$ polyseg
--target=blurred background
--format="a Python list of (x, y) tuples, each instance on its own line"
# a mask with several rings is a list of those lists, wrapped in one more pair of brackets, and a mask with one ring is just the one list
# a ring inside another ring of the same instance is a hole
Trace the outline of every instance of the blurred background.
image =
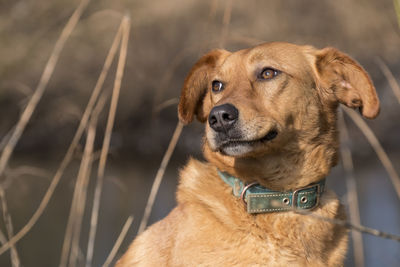
[[(101, 266), (109, 254), (128, 217), (133, 214), (134, 220), (114, 260), (121, 256), (136, 235), (154, 179), (177, 123), (177, 104), (183, 80), (191, 67), (201, 55), (211, 49), (221, 47), (233, 51), (268, 41), (284, 41), (300, 44), (309, 44), (319, 48), (333, 46), (349, 54), (362, 64), (372, 77), (381, 101), (381, 113), (377, 119), (367, 122), (385, 150), (396, 172), (400, 173), (400, 100), (392, 90), (399, 78), (400, 66), (400, 33), (394, 0), (315, 1), (309, 0), (264, 1), (206, 0), (152, 0), (100, 0), (89, 2), (63, 48), (45, 91), (31, 117), (0, 179), (1, 199), (0, 229), (3, 233), (2, 244), (10, 237), (10, 217), (14, 234), (27, 224), (41, 202), (72, 140), (102, 69), (106, 57), (124, 15), (129, 13), (131, 26), (125, 67), (105, 172), (92, 265)], [(70, 17), (81, 2), (76, 0), (25, 0), (7, 1), (1, 0), (0, 5), (0, 146), (2, 151), (35, 90), (56, 42)], [(0, 255), (0, 266), (15, 266), (59, 266), (75, 186), (88, 133), (85, 132), (73, 154), (72, 160), (64, 172), (46, 208), (32, 228), (16, 245), (12, 258), (9, 250)], [(363, 133), (345, 113), (350, 140), (343, 143), (351, 149), (361, 224), (374, 228), (400, 235), (400, 200), (387, 172)], [(191, 156), (202, 160), (201, 145), (203, 125), (196, 122), (184, 128), (167, 168), (150, 217), (150, 225), (164, 217), (174, 206), (178, 172)], [(98, 163), (110, 106), (109, 97), (99, 117), (94, 145), (92, 173), (88, 182), (87, 198), (83, 202), (82, 223), (75, 266), (84, 266), (85, 262)], [(363, 234), (363, 260), (355, 260), (351, 244), (346, 260), (346, 266), (400, 266), (400, 242)], [(328, 186), (336, 192), (344, 204), (348, 206), (345, 171), (340, 163), (328, 178)], [(103, 90), (110, 96), (113, 88), (117, 65), (118, 54), (104, 83)]]

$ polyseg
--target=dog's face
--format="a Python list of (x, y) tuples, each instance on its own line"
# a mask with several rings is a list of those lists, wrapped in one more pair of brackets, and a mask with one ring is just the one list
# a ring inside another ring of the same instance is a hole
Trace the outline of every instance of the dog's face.
[(194, 66), (185, 81), (179, 106), (179, 118), (186, 123), (191, 122), (195, 114), (200, 121), (206, 122), (205, 150), (214, 157), (227, 159), (252, 158), (259, 158), (268, 154), (289, 150), (293, 151), (294, 147), (301, 149), (307, 143), (317, 142), (321, 139), (331, 139), (332, 144), (336, 147), (336, 109), (339, 102), (353, 108), (359, 108), (365, 117), (373, 118), (379, 113), (379, 102), (374, 88), (366, 72), (353, 59), (331, 47), (319, 50), (309, 46), (301, 46), (285, 43), (268, 43), (256, 47), (232, 53), (224, 50), (215, 50), (203, 56)]
[[(218, 151), (223, 154), (234, 157), (256, 156), (281, 147), (294, 136), (294, 130), (302, 128), (302, 123), (307, 117), (317, 115), (313, 107), (319, 104), (315, 92), (315, 85), (312, 70), (305, 57), (298, 51), (297, 47), (289, 45), (285, 46), (281, 44), (257, 47), (253, 49), (240, 51), (236, 53), (226, 55), (221, 57), (221, 63), (211, 71), (209, 79), (210, 94), (203, 102), (208, 109), (204, 111), (208, 116), (208, 122), (206, 126), (206, 141), (212, 151)], [(312, 104), (304, 105), (311, 102)]]

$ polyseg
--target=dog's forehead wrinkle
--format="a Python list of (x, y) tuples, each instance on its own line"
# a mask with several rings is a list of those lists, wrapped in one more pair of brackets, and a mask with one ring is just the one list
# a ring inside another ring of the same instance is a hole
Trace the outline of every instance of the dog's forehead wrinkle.
[(220, 63), (216, 69), (216, 73), (214, 74), (221, 76), (229, 76), (233, 73), (239, 74), (243, 72), (242, 71), (246, 69), (246, 65), (245, 58), (243, 55), (242, 50), (229, 54), (222, 62)]

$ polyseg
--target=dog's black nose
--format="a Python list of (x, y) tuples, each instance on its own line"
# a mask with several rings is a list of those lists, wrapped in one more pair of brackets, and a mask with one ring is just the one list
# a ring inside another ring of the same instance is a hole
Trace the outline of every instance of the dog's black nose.
[(234, 125), (238, 118), (239, 113), (235, 106), (231, 104), (222, 104), (224, 105), (217, 106), (212, 109), (209, 115), (208, 121), (211, 128), (218, 132), (228, 132), (229, 129)]

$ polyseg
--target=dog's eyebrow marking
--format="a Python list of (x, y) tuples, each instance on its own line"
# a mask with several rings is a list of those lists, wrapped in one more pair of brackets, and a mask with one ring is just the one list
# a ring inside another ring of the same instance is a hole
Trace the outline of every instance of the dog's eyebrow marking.
[(248, 60), (249, 63), (252, 64), (257, 60), (259, 60), (259, 58), (263, 58), (264, 54), (265, 53), (259, 52), (254, 53), (252, 56), (251, 54)]
[(285, 75), (285, 79), (280, 85), (280, 86), (275, 95), (277, 96), (281, 94), (288, 85), (289, 83), (289, 77)]

